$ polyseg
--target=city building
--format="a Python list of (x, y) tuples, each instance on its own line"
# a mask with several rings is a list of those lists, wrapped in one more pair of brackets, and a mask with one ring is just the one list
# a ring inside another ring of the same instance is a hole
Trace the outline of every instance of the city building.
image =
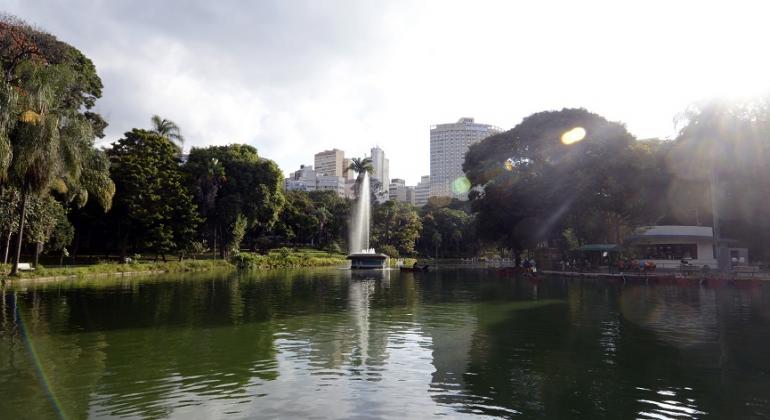
[(421, 181), (414, 188), (414, 197), (413, 201), (416, 206), (421, 207), (428, 203), (428, 199), (430, 196), (431, 184), (431, 180), (430, 176), (426, 175), (421, 177)]
[(314, 191), (316, 188), (316, 180), (317, 176), (312, 165), (301, 165), (299, 170), (291, 173), (289, 177), (285, 179), (285, 190), (289, 191), (293, 190), (308, 191)]
[(407, 186), (406, 189), (406, 202), (411, 203), (409, 204), (415, 205), (415, 187), (413, 186)]
[(319, 175), (344, 177), (343, 176), (344, 151), (337, 149), (334, 149), (321, 152), (315, 154), (314, 158), (315, 170)]
[(319, 175), (317, 178), (316, 190), (329, 190), (334, 191), (341, 197), (346, 197), (346, 183), (344, 178), (340, 176)]
[(447, 196), (462, 199), (467, 199), (467, 193), (470, 186), (464, 178), (462, 167), (466, 153), (471, 145), (493, 134), (501, 132), (500, 128), (491, 125), (475, 123), (473, 118), (461, 118), (455, 123), (433, 125), (430, 130), (430, 179), (431, 183), (430, 196)]
[(389, 186), (389, 200), (394, 201), (407, 202), (407, 188), (404, 179), (393, 178)]
[(385, 153), (382, 149), (377, 146), (371, 149), (371, 157), (372, 163), (374, 170), (372, 176), (372, 178), (378, 179), (382, 184), (384, 186), (388, 186), (390, 183), (389, 172), (389, 160), (385, 157)]
[(389, 177), (389, 160), (385, 156), (385, 152), (377, 146), (371, 149), (371, 159), (374, 170), (372, 174), (372, 179), (378, 181), (381, 187), (379, 191), (375, 194), (379, 203), (382, 203), (388, 200), (390, 180)]
[(301, 165), (300, 169), (290, 174), (290, 177), (285, 179), (284, 186), (286, 191), (296, 190), (305, 191), (328, 190), (334, 191), (342, 197), (347, 197), (347, 189), (346, 181), (342, 176), (325, 175), (321, 175), (310, 165)]
[(678, 268), (683, 260), (692, 265), (701, 266), (717, 267), (717, 262), (715, 256), (713, 231), (712, 227), (700, 226), (650, 226), (638, 229), (636, 234), (627, 239), (626, 244), (631, 247), (633, 254), (638, 258), (654, 262), (658, 268)]

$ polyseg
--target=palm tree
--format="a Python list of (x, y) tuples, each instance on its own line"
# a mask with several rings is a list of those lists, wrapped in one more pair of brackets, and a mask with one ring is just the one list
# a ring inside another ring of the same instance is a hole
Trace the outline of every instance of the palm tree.
[(366, 173), (373, 174), (374, 170), (373, 162), (371, 158), (366, 157), (364, 158), (352, 158), (351, 163), (346, 169), (350, 171), (352, 170), (358, 174), (356, 182), (354, 187), (356, 196), (359, 196), (360, 186), (363, 181), (364, 175)]
[(366, 157), (364, 158), (352, 158), (351, 163), (347, 169), (347, 170), (351, 170), (357, 173), (359, 178), (363, 177), (364, 172), (369, 172), (367, 173), (372, 174), (374, 170), (373, 164), (371, 158)]
[(161, 117), (157, 115), (153, 115), (151, 119), (152, 127), (151, 131), (170, 140), (177, 148), (181, 153), (181, 148), (185, 138), (182, 136), (180, 127), (175, 122)]

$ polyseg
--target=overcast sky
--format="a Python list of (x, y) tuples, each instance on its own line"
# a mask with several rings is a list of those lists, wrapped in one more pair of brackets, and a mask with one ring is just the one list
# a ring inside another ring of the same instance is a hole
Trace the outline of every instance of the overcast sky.
[(390, 159), (390, 175), (414, 184), (429, 171), (429, 126), (467, 116), (508, 129), (535, 111), (581, 106), (624, 124), (639, 138), (673, 136), (673, 117), (692, 102), (717, 95), (746, 95), (765, 92), (770, 84), (770, 27), (765, 2), (651, 1), (387, 1), (232, 1), (4, 0), (4, 10), (42, 28), (80, 49), (94, 61), (106, 88), (97, 108), (109, 122), (107, 144), (132, 127), (147, 127), (152, 113), (176, 121), (182, 128), (188, 147), (243, 142), (256, 146), (262, 156), (278, 161), (285, 174), (312, 160), (315, 152), (335, 147), (345, 150), (347, 156), (363, 156), (374, 145), (380, 145)]

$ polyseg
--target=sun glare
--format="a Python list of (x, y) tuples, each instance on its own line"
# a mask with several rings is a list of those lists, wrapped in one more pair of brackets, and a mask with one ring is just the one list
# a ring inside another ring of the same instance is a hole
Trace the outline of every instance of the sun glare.
[(570, 145), (578, 142), (584, 139), (586, 135), (585, 129), (581, 127), (576, 127), (569, 130), (562, 134), (561, 138), (561, 142), (566, 145)]

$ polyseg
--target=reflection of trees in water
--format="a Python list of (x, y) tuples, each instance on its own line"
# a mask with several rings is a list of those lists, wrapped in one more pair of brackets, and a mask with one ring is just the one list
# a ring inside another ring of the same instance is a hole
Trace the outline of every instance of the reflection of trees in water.
[[(372, 319), (371, 306), (389, 302), (414, 302), (414, 286), (390, 290), (388, 277), (356, 284), (340, 273), (299, 272), (274, 272), (259, 276), (217, 275), (192, 281), (162, 280), (115, 282), (114, 287), (68, 288), (65, 282), (54, 290), (45, 286), (19, 295), (34, 326), (31, 335), (47, 368), (55, 377), (51, 387), (63, 393), (65, 414), (77, 418), (86, 417), (90, 409), (93, 415), (139, 415), (145, 417), (160, 417), (169, 415), (180, 406), (204, 403), (213, 398), (231, 398), (236, 401), (251, 397), (251, 388), (278, 377), (276, 338), (288, 334), (303, 341), (309, 351), (310, 367), (347, 365), (351, 374), (357, 370), (374, 380), (378, 379), (387, 356), (388, 335), (381, 316)], [(34, 405), (45, 418), (54, 414), (35, 372), (35, 367), (14, 326), (12, 309), (4, 308), (0, 351), (4, 376), (12, 378), (7, 387), (18, 391), (17, 398), (10, 392), (0, 407)]]
[[(0, 413), (11, 418), (56, 416), (23, 339), (13, 305), (17, 304), (51, 387), (68, 417), (119, 415), (158, 417), (184, 413), (184, 405), (206, 404), (216, 412), (228, 411), (220, 405), (246, 401), (257, 404), (254, 394), (287, 390), (275, 387), (278, 376), (290, 372), (289, 388), (336, 383), (344, 394), (356, 398), (352, 378), (380, 381), (377, 387), (392, 387), (392, 374), (407, 366), (417, 372), (430, 362), (435, 370), (410, 377), (419, 382), (427, 374), (432, 401), (456, 410), (508, 417), (519, 411), (526, 416), (623, 418), (638, 417), (640, 412), (662, 413), (661, 402), (683, 415), (690, 409), (723, 417), (768, 417), (767, 385), (770, 363), (764, 353), (770, 336), (769, 287), (749, 290), (608, 285), (604, 283), (544, 281), (538, 285), (538, 299), (533, 301), (532, 282), (451, 272), (360, 278), (347, 271), (299, 271), (249, 275), (216, 275), (192, 281), (163, 280), (116, 282), (113, 287), (68, 288), (66, 283), (22, 289), (3, 289), (0, 347), (0, 381), (3, 385)], [(354, 399), (353, 414), (387, 406), (375, 397)], [(410, 346), (430, 350), (432, 358), (421, 359), (427, 352), (410, 352)]]
[(104, 349), (106, 345), (104, 334), (72, 335), (51, 333), (51, 326), (65, 321), (70, 308), (63, 300), (55, 301), (50, 305), (42, 304), (40, 295), (34, 292), (21, 298), (18, 292), (3, 287), (1, 292), (2, 298), (2, 333), (0, 337), (0, 379), (3, 395), (0, 399), (0, 414), (5, 418), (53, 418), (58, 416), (53, 400), (57, 401), (59, 411), (69, 418), (85, 418), (88, 414), (90, 396), (104, 372)]

